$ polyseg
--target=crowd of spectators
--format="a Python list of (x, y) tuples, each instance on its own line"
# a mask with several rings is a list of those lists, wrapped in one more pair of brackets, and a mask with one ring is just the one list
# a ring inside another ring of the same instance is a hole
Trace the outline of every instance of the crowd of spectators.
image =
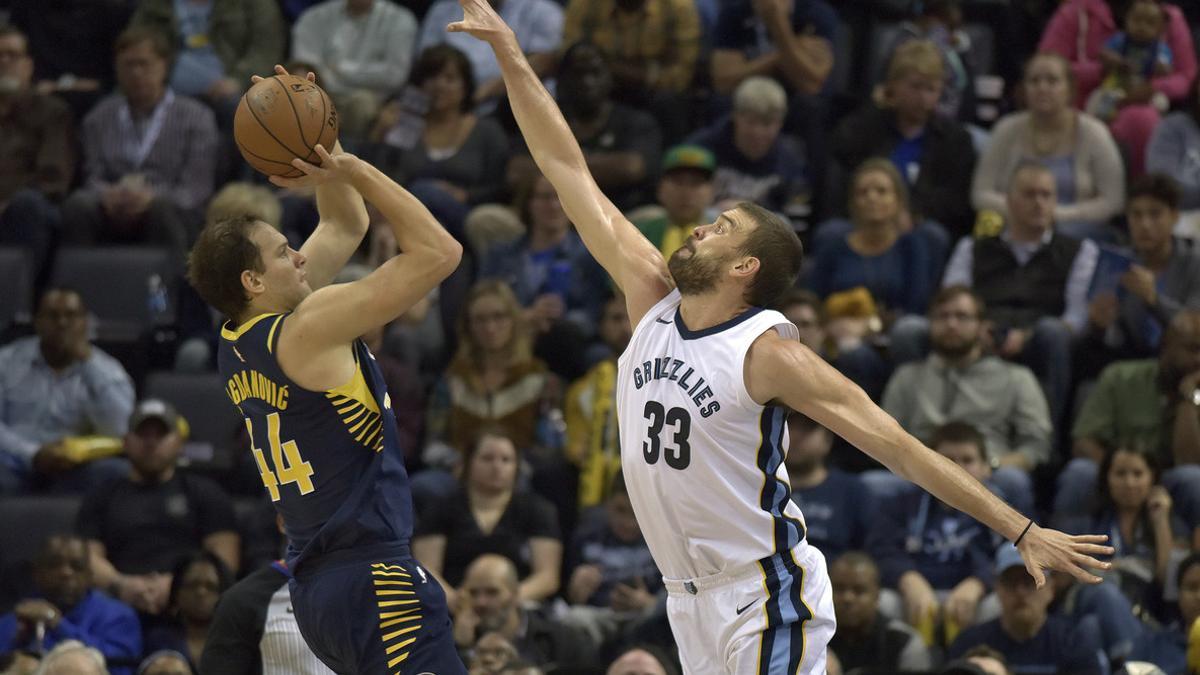
[[(1200, 616), (1200, 81), (1193, 35), (1200, 9), (1160, 0), (860, 0), (491, 0), (560, 106), (601, 189), (666, 256), (723, 209), (748, 200), (789, 217), (809, 252), (798, 285), (779, 306), (803, 340), (915, 435), (1028, 516), (1074, 533), (1105, 533), (1117, 551), (1101, 585), (1083, 585), (1059, 574), (1037, 589), (1013, 548), (979, 523), (896, 478), (809, 418), (791, 414), (787, 470), (812, 543), (827, 556), (838, 623), (830, 672), (1110, 673), (1142, 660), (1171, 675), (1200, 670), (1186, 655)], [(493, 53), (482, 41), (443, 30), (459, 13), (457, 0), (0, 0), (0, 260), (20, 263), (29, 290), (0, 313), (0, 511), (23, 500), (71, 501), (78, 515), (62, 529), (28, 522), (34, 547), (25, 559), (1, 559), (0, 673), (252, 673), (286, 664), (305, 673), (328, 673), (304, 646), (288, 607), (281, 535), (238, 420), (224, 429), (196, 399), (146, 391), (148, 379), (165, 371), (211, 381), (221, 320), (183, 281), (183, 261), (204, 223), (247, 212), (279, 229), (296, 247), (319, 225), (314, 194), (275, 188), (241, 161), (232, 138), (233, 113), (253, 74), (313, 71), (339, 109), (341, 147), (370, 161), (412, 192), (466, 248), (462, 267), (401, 319), (364, 338), (385, 374), (417, 508), (413, 554), (446, 591), (459, 649), (472, 674), (580, 672), (665, 675), (679, 672), (662, 586), (622, 480), (616, 429), (616, 360), (632, 335), (623, 299), (587, 250), (516, 130)], [(69, 285), (68, 252), (99, 258), (133, 248), (161, 253), (165, 268), (131, 286), (149, 291), (98, 304), (106, 278)], [(370, 234), (337, 281), (360, 279), (397, 251), (390, 229), (372, 209)], [(115, 330), (107, 308), (120, 303), (149, 313), (133, 332)]]

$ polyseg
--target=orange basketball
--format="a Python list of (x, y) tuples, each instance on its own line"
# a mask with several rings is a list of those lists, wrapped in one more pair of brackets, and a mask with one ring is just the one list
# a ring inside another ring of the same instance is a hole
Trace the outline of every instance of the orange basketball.
[(264, 174), (295, 178), (304, 174), (290, 164), (297, 157), (314, 164), (320, 164), (320, 159), (313, 147), (319, 144), (331, 152), (338, 135), (338, 117), (332, 101), (320, 87), (304, 78), (291, 75), (274, 75), (257, 82), (242, 97), (234, 117), (234, 137), (241, 154), (250, 165)]

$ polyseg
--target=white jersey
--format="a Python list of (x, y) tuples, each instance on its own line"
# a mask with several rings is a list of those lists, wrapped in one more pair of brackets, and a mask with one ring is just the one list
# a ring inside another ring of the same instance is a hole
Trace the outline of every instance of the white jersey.
[(676, 289), (652, 308), (636, 326), (629, 344), (618, 363), (617, 402), (623, 475), (641, 529), (660, 571), (668, 579), (692, 579), (721, 573), (792, 550), (805, 538), (803, 515), (790, 498), (790, 487), (784, 463), (787, 441), (785, 409), (757, 404), (745, 389), (744, 368), (748, 348), (766, 331), (775, 330), (786, 339), (798, 339), (797, 328), (778, 312), (754, 308), (729, 321), (702, 331), (689, 331), (679, 316), (680, 293)]

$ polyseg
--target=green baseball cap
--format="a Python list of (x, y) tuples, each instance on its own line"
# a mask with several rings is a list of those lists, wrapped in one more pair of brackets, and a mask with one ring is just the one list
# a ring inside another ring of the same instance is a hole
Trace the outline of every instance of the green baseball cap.
[(662, 172), (665, 174), (675, 170), (692, 170), (699, 171), (711, 176), (715, 170), (715, 158), (709, 150), (701, 146), (688, 144), (674, 146), (669, 149), (664, 156), (662, 163)]

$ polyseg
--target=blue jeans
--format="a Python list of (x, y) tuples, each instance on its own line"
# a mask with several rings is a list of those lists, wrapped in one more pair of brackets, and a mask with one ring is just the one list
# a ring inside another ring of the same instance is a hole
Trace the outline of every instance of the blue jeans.
[(1074, 605), (1068, 614), (1075, 619), (1080, 620), (1092, 616), (1098, 625), (1101, 641), (1110, 657), (1123, 657), (1128, 655), (1144, 629), (1144, 624), (1134, 615), (1131, 603), (1116, 584), (1110, 581), (1095, 585), (1077, 584), (1074, 590)]
[(35, 279), (41, 279), (50, 254), (55, 235), (61, 224), (61, 210), (36, 189), (20, 189), (10, 197), (7, 205), (0, 214), (0, 244), (14, 245), (26, 248), (30, 253), (33, 264)]
[[(1097, 492), (1099, 467), (1095, 461), (1085, 458), (1074, 458), (1066, 465), (1058, 476), (1054, 507), (1055, 516), (1074, 516), (1087, 514), (1090, 510)], [(1160, 481), (1170, 494), (1174, 503), (1172, 507), (1191, 529), (1200, 526), (1200, 465), (1189, 464), (1175, 467), (1163, 472)]]

